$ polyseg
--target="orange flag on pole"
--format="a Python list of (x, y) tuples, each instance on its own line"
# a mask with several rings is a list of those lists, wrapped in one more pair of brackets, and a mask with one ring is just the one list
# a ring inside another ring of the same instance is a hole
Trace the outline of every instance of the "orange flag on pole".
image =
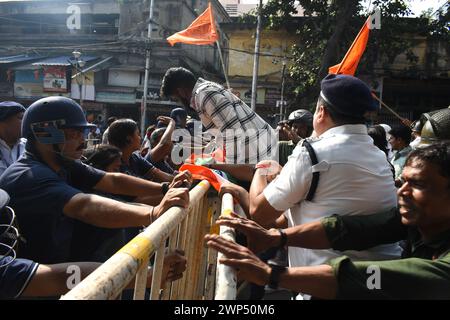
[(365, 50), (367, 43), (369, 35), (369, 28), (368, 26), (370, 17), (366, 21), (353, 42), (351, 46), (344, 57), (341, 63), (333, 66), (329, 68), (329, 74), (341, 74), (354, 75), (358, 66), (360, 60)]
[(218, 35), (215, 24), (212, 10), (211, 3), (209, 3), (208, 8), (199, 16), (194, 20), (188, 28), (182, 31), (178, 32), (166, 39), (172, 46), (176, 43), (180, 42), (182, 43), (198, 45), (211, 44), (218, 40)]

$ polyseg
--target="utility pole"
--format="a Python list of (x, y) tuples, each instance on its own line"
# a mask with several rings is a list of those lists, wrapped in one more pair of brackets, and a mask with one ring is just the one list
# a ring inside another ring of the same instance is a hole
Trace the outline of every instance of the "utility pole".
[(257, 95), (257, 86), (258, 76), (259, 60), (260, 40), (260, 36), (262, 25), (262, 0), (259, 0), (258, 13), (257, 24), (255, 44), (254, 62), (253, 71), (252, 88), (251, 109), (254, 111), (256, 107)]
[(148, 39), (148, 44), (146, 50), (146, 58), (145, 71), (144, 84), (142, 101), (141, 110), (141, 136), (144, 137), (146, 132), (146, 122), (147, 104), (148, 86), (148, 82), (150, 63), (150, 49), (149, 47), (151, 43), (152, 22), (153, 16), (154, 0), (150, 0), (148, 31), (147, 37)]
[(82, 53), (80, 51), (74, 50), (72, 53), (76, 61), (76, 65), (77, 75), (81, 75), (81, 83), (78, 78), (77, 76), (77, 85), (78, 83), (80, 97), (79, 98), (80, 105), (83, 109), (83, 97), (84, 77), (85, 79), (83, 68), (84, 67), (86, 62), (82, 59), (81, 58)]
[(284, 113), (286, 113), (285, 103), (284, 98), (285, 80), (286, 61), (285, 57), (284, 59), (283, 57), (282, 64), (282, 79), (281, 90), (281, 94), (280, 101), (281, 99), (280, 112), (280, 121), (284, 120)]

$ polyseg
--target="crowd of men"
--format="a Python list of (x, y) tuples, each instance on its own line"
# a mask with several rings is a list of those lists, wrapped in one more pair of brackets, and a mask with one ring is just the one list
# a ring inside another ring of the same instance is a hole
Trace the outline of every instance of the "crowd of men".
[[(412, 124), (404, 120), (401, 126), (367, 125), (366, 114), (377, 112), (378, 108), (367, 85), (356, 77), (342, 75), (329, 75), (323, 79), (314, 113), (304, 109), (295, 110), (275, 130), (230, 91), (219, 84), (199, 78), (185, 68), (169, 68), (162, 82), (161, 95), (178, 102), (186, 108), (175, 108), (169, 117), (159, 116), (157, 122), (149, 127), (142, 140), (138, 125), (134, 120), (110, 118), (100, 144), (85, 146), (88, 135), (94, 131), (77, 102), (65, 97), (49, 97), (38, 100), (26, 108), (15, 102), (0, 102), (0, 217), (1, 227), (0, 298), (56, 296), (66, 293), (66, 268), (76, 263), (86, 276), (172, 206), (189, 206), (189, 188), (193, 186), (192, 173), (178, 169), (195, 149), (207, 150), (213, 142), (225, 151), (225, 160), (203, 164), (209, 168), (226, 173), (231, 182), (222, 184), (220, 194), (231, 193), (246, 213), (246, 218), (235, 215), (220, 218), (216, 223), (233, 227), (247, 238), (240, 245), (213, 234), (205, 237), (207, 245), (225, 254), (220, 262), (237, 268), (239, 282), (245, 280), (256, 285), (290, 290), (297, 299), (319, 298), (366, 299), (430, 298), (450, 299), (450, 108), (428, 112)], [(171, 281), (181, 277), (187, 263), (181, 248), (167, 255), (163, 278)], [(196, 113), (202, 125), (188, 118), (188, 111)], [(288, 249), (287, 259), (280, 259), (279, 253)]]

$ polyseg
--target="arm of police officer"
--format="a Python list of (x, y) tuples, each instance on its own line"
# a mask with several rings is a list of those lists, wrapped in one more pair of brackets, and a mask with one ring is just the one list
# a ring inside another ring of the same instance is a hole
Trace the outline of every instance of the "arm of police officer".
[[(270, 227), (274, 226), (276, 221), (282, 214), (286, 210), (293, 207), (305, 198), (310, 187), (312, 178), (311, 161), (307, 151), (302, 149), (302, 151), (290, 156), (288, 161), (283, 168), (274, 161), (266, 160), (256, 166), (263, 166), (257, 169), (250, 188), (250, 214), (254, 220), (266, 227)], [(268, 169), (263, 167), (269, 165)]]
[[(101, 263), (91, 262), (74, 262), (70, 263), (63, 263), (50, 265), (40, 264), (21, 296), (24, 297), (34, 297), (57, 296), (64, 294), (70, 290), (77, 280), (81, 281), (96, 269), (101, 266)], [(186, 269), (186, 265), (187, 261), (182, 250), (177, 249), (166, 254), (164, 261), (162, 278), (164, 282), (174, 281), (182, 277), (183, 273)], [(150, 267), (147, 278), (147, 287), (151, 287), (152, 277), (152, 272)], [(127, 286), (128, 289), (134, 289), (134, 279)]]
[(120, 173), (109, 173), (108, 171), (94, 187), (95, 190), (101, 191), (107, 193), (125, 195), (138, 197), (137, 196), (157, 195), (161, 194), (163, 189), (161, 184), (143, 179)]
[(191, 186), (193, 181), (192, 174), (188, 171), (186, 170), (179, 172), (175, 175), (169, 174), (160, 170), (156, 168), (153, 168), (146, 176), (147, 179), (147, 177), (162, 182), (168, 182), (170, 183), (169, 188), (178, 187), (180, 186), (189, 187)]
[(275, 226), (277, 219), (281, 216), (283, 212), (274, 208), (267, 200), (263, 192), (268, 185), (271, 178), (278, 174), (281, 167), (274, 161), (263, 161), (258, 164), (251, 184), (249, 195), (250, 200), (249, 205), (249, 212), (252, 219), (265, 227), (270, 227)]
[(145, 205), (136, 205), (125, 203), (93, 194), (79, 193), (73, 196), (65, 205), (63, 209), (64, 214), (70, 217), (99, 227), (110, 228), (120, 228), (127, 227), (146, 226), (150, 224), (162, 215), (168, 209), (173, 206), (177, 206), (185, 208), (189, 205), (189, 193), (187, 188), (170, 188), (159, 205), (154, 207)]
[(151, 181), (164, 182), (169, 182), (173, 181), (174, 177), (174, 176), (163, 171), (155, 167), (151, 169), (150, 169), (144, 177), (149, 180)]

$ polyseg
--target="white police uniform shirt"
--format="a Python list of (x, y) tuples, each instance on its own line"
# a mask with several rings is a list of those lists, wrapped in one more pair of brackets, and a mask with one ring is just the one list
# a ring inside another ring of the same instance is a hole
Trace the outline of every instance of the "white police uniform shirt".
[[(285, 212), (289, 225), (293, 226), (318, 220), (333, 214), (346, 215), (366, 215), (389, 209), (397, 205), (396, 191), (393, 180), (391, 168), (384, 153), (374, 145), (364, 125), (345, 125), (329, 129), (318, 138), (309, 139), (317, 155), (318, 163), (312, 169), (310, 157), (306, 149), (299, 144), (295, 149), (278, 177), (268, 185), (264, 191), (265, 198), (276, 209)], [(294, 247), (289, 247), (289, 262), (291, 266), (301, 266), (320, 265), (333, 258), (338, 257), (344, 254), (356, 260), (382, 260), (399, 258), (402, 250), (398, 244), (381, 245), (365, 251), (350, 251), (342, 252), (331, 250), (313, 250)], [(320, 176), (318, 186), (312, 202), (304, 200), (309, 190), (313, 171), (320, 171)]]
[(24, 153), (25, 149), (25, 145), (27, 141), (25, 138), (20, 138), (18, 142), (14, 145), (12, 150), (4, 140), (0, 139), (0, 177), (6, 169), (13, 163), (20, 158), (20, 156)]

